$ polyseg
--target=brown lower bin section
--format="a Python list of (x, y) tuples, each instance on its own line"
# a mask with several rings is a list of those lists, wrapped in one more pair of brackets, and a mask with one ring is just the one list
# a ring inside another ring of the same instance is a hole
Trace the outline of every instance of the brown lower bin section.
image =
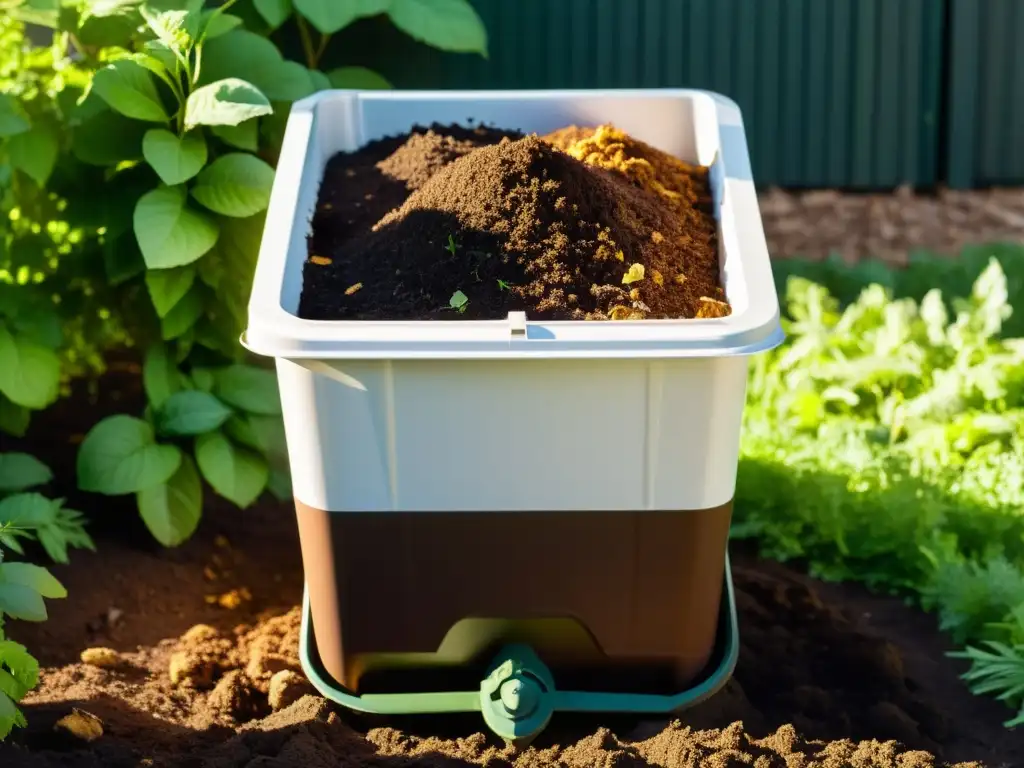
[(323, 667), (337, 682), (355, 693), (474, 690), (495, 652), (507, 642), (528, 642), (552, 670), (558, 689), (678, 693), (704, 669), (714, 650), (732, 505), (701, 510), (609, 512), (329, 512), (295, 501), (315, 640)]

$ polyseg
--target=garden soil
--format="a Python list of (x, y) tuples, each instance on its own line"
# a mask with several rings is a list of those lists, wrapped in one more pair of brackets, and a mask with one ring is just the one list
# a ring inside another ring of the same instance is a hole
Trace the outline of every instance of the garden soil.
[[(971, 695), (957, 677), (963, 666), (943, 655), (948, 648), (932, 617), (851, 586), (820, 584), (784, 566), (760, 561), (749, 551), (734, 547), (733, 559), (742, 646), (736, 675), (721, 693), (675, 720), (558, 714), (532, 747), (516, 754), (486, 732), (478, 715), (366, 721), (317, 697), (301, 674), (297, 654), (302, 573), (293, 511), (285, 504), (267, 503), (243, 512), (210, 498), (198, 533), (183, 546), (165, 551), (150, 541), (128, 500), (91, 500), (59, 485), (52, 489), (92, 515), (98, 552), (74, 551), (71, 564), (52, 569), (69, 590), (69, 599), (48, 601), (51, 619), (41, 624), (10, 623), (10, 636), (32, 648), (44, 666), (40, 685), (23, 703), (29, 723), (0, 748), (2, 768), (318, 768), (322, 766), (581, 766), (663, 766), (667, 768), (927, 768), (957, 764), (1002, 768), (1024, 765), (1024, 739), (999, 725), (1010, 713), (998, 703)], [(69, 463), (88, 419), (116, 408), (139, 406), (137, 365), (121, 362), (87, 403), (81, 393), (38, 417), (31, 444), (5, 443), (0, 449), (33, 449), (59, 467)]]
[(547, 137), (525, 136), (484, 128), (433, 127), (373, 143), (357, 152), (338, 154), (328, 163), (313, 220), (299, 313), (307, 319), (496, 319), (518, 310), (537, 320), (576, 320), (718, 317), (730, 313), (719, 280), (717, 235), (706, 168), (692, 166), (606, 125), (591, 130), (572, 127)]

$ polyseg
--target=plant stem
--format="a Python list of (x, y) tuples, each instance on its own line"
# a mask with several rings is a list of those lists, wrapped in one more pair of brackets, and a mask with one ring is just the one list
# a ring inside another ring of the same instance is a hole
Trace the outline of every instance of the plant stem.
[(331, 34), (322, 34), (319, 45), (316, 52), (315, 61), (313, 68), (317, 68), (331, 38)]
[(192, 75), (191, 84), (194, 87), (198, 82), (200, 76), (202, 57), (203, 45), (200, 44), (195, 47), (195, 68)]
[(307, 67), (311, 69), (316, 68), (316, 64), (318, 57), (314, 48), (310, 30), (305, 20), (301, 14), (296, 15), (298, 29), (300, 36), (303, 50), (305, 55)]

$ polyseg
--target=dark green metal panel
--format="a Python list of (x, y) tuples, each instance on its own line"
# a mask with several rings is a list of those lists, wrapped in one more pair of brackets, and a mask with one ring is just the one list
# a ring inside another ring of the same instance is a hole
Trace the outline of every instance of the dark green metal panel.
[[(475, 55), (442, 54), (411, 41), (382, 19), (362, 21), (345, 30), (330, 50), (340, 53), (326, 67), (357, 63), (377, 68), (400, 88), (528, 88), (695, 87), (719, 91), (735, 99), (743, 109), (757, 183), (795, 187), (889, 188), (903, 183), (926, 186), (936, 183), (940, 163), (939, 114), (944, 58), (944, 15), (947, 4), (1019, 6), (1022, 0), (527, 0), (472, 0), (488, 28), (490, 55), (487, 60)], [(960, 90), (968, 94), (975, 90), (969, 76), (959, 75)], [(969, 133), (972, 125), (961, 120), (956, 129)]]
[(1020, 43), (1024, 36), (1024, 8), (1019, 0), (951, 0), (950, 66), (947, 119), (947, 166), (950, 186), (961, 188), (994, 185), (1012, 185), (1024, 183), (1024, 56)]
[(490, 59), (461, 55), (438, 56), (411, 77), (396, 76), (396, 81), (416, 87), (503, 88), (703, 87), (730, 95), (743, 107), (749, 138), (757, 183), (801, 187), (887, 188), (901, 184), (929, 185), (935, 183), (938, 164), (938, 115), (942, 65), (943, 0), (517, 0), (474, 0), (490, 34)]

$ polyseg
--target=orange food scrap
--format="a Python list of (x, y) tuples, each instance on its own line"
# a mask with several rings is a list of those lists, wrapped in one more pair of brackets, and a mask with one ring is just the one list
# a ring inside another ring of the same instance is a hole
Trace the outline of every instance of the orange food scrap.
[(353, 295), (363, 287), (363, 284), (360, 282), (348, 287), (345, 291), (345, 295)]
[(697, 313), (697, 318), (719, 318), (731, 315), (731, 309), (727, 303), (708, 297), (701, 297), (701, 305)]
[(251, 600), (252, 596), (248, 589), (244, 588), (235, 589), (220, 595), (208, 595), (205, 599), (208, 605), (218, 605), (223, 608), (230, 610), (236, 609), (245, 601)]
[(321, 266), (331, 265), (332, 259), (322, 256), (314, 255), (310, 257), (310, 261), (314, 264)]

